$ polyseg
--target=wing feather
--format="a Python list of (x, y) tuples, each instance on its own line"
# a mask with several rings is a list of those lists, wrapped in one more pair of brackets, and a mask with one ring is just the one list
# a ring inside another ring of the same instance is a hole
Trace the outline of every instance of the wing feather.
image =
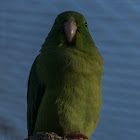
[(39, 81), (37, 73), (37, 61), (38, 55), (34, 62), (31, 69), (29, 76), (28, 82), (27, 97), (27, 120), (28, 136), (34, 135), (33, 134), (34, 129), (37, 116), (38, 111), (42, 98), (44, 94), (45, 90), (46, 87)]

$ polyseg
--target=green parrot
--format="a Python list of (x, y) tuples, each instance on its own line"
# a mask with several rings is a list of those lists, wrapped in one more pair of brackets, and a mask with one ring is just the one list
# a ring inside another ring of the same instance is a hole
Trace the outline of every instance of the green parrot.
[(102, 104), (101, 89), (102, 78), (103, 72), (103, 59), (98, 50), (89, 32), (86, 20), (83, 15), (77, 12), (73, 11), (67, 11), (58, 15), (56, 18), (52, 28), (44, 42), (40, 51), (40, 53), (36, 58), (32, 66), (30, 73), (28, 82), (27, 97), (27, 118), (28, 136), (31, 136), (39, 132), (54, 132), (61, 136), (64, 136), (72, 138), (81, 138), (85, 139), (90, 138), (97, 125), (99, 118), (101, 108)]

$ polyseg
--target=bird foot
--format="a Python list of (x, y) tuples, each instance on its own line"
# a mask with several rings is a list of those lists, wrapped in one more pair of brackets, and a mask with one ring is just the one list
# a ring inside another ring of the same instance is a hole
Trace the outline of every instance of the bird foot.
[(66, 138), (77, 139), (88, 139), (88, 137), (86, 135), (78, 133), (74, 134), (69, 134), (65, 136)]

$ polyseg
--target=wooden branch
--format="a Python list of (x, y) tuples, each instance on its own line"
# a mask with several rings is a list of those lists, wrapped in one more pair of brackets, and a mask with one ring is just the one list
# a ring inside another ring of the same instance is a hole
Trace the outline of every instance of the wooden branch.
[(79, 140), (77, 139), (72, 139), (59, 136), (53, 132), (49, 133), (45, 132), (47, 133), (40, 132), (38, 133), (37, 134), (33, 136), (29, 136), (31, 137), (24, 139), (27, 140)]

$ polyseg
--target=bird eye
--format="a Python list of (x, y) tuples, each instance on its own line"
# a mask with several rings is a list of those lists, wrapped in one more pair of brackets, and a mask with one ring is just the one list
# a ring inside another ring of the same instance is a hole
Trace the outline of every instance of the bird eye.
[(85, 24), (86, 28), (88, 26), (86, 21)]

